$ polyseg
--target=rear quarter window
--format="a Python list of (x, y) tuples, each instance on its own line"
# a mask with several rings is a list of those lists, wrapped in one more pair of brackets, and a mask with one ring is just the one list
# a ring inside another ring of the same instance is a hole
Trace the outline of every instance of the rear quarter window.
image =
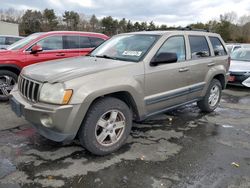
[(208, 43), (205, 36), (189, 36), (189, 40), (191, 52), (191, 57), (192, 59), (196, 59), (203, 58), (211, 56), (210, 51), (208, 44)]
[(209, 37), (209, 39), (213, 47), (214, 52), (215, 56), (222, 56), (227, 55), (227, 53), (224, 46), (223, 45), (218, 37)]

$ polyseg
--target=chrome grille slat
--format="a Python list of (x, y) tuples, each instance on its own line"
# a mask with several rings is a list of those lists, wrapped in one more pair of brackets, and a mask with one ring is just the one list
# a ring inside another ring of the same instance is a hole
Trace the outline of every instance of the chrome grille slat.
[(27, 99), (27, 92), (28, 80), (25, 79), (24, 84), (25, 88), (24, 86), (24, 95)]
[(20, 76), (18, 82), (18, 89), (19, 91), (22, 95), (24, 97), (28, 100), (34, 102), (38, 102), (39, 94), (39, 92), (41, 85), (40, 83), (23, 77), (24, 76)]
[(29, 96), (30, 90), (31, 81), (28, 81), (27, 90), (27, 95), (26, 95), (29, 100), (30, 98)]
[(31, 98), (34, 103), (35, 101), (35, 97), (34, 99), (35, 91), (36, 83), (33, 83), (32, 91)]
[(23, 87), (24, 79), (21, 78), (21, 82), (20, 89), (21, 93), (23, 93)]

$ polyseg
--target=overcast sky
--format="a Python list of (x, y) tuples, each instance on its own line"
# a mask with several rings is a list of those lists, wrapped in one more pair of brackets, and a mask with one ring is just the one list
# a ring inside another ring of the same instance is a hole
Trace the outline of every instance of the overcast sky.
[(53, 8), (58, 14), (62, 13), (66, 10), (73, 10), (86, 15), (90, 15), (94, 14), (100, 18), (104, 16), (111, 16), (119, 19), (124, 17), (133, 21), (153, 21), (159, 24), (166, 24), (169, 26), (185, 26), (190, 23), (201, 22), (206, 22), (212, 19), (218, 19), (220, 14), (223, 14), (227, 12), (235, 11), (240, 16), (247, 14), (250, 15), (250, 0), (177, 0), (0, 0), (1, 8), (6, 9), (6, 8), (25, 9), (37, 9), (42, 10), (46, 8)]

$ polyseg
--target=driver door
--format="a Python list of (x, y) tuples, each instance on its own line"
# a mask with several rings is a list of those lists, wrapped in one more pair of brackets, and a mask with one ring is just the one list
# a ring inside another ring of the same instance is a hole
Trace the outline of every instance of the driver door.
[(188, 69), (186, 66), (186, 51), (185, 38), (182, 34), (177, 36), (172, 36), (167, 39), (160, 48), (156, 54), (165, 53), (176, 53), (178, 58), (177, 62), (167, 64), (160, 64), (156, 66), (152, 66), (148, 63), (146, 66), (145, 75), (145, 102), (148, 114), (153, 114), (164, 110), (172, 106), (186, 102), (188, 89), (186, 80), (187, 76)]

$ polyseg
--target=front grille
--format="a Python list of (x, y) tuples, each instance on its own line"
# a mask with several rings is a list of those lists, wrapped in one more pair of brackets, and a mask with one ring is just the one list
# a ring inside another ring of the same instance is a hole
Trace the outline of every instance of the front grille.
[(37, 102), (39, 97), (39, 92), (41, 85), (40, 83), (23, 77), (21, 76), (19, 76), (18, 85), (19, 92), (23, 95), (22, 96), (29, 100), (33, 102)]

